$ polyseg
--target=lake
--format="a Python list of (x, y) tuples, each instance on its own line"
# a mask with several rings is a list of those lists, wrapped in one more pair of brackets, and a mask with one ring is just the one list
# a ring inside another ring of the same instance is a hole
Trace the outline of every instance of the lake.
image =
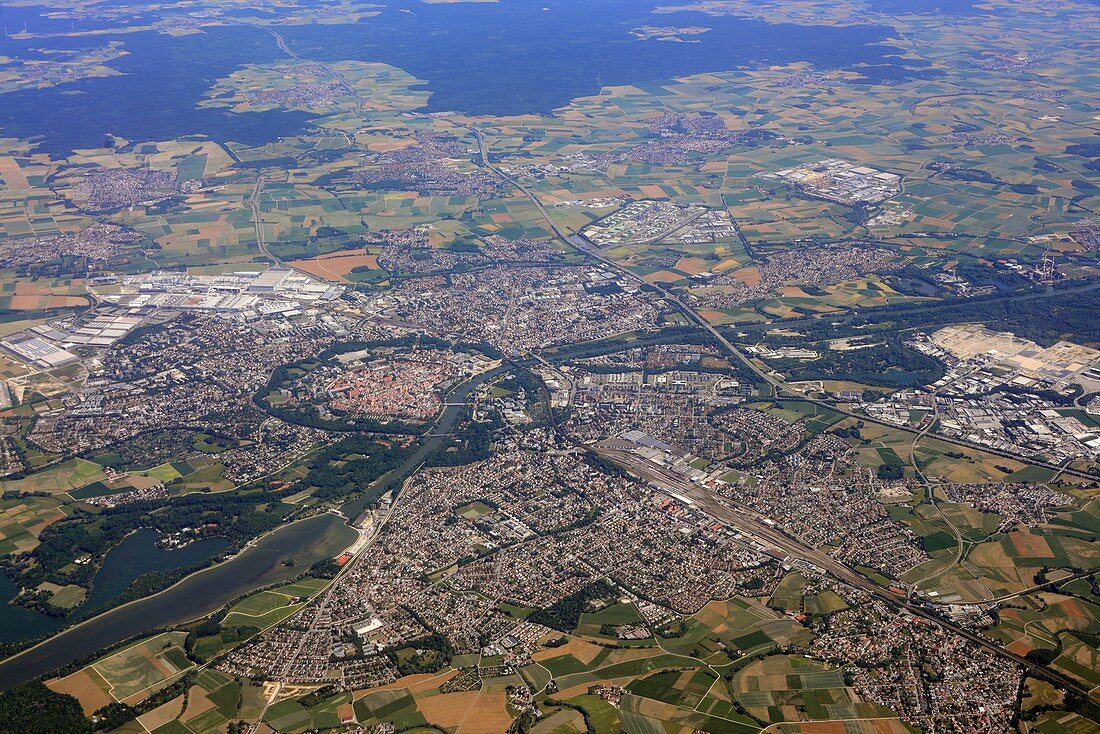
[[(326, 513), (282, 527), (265, 536), (230, 560), (191, 575), (164, 592), (118, 607), (62, 632), (34, 647), (0, 662), (0, 691), (47, 673), (106, 647), (157, 628), (182, 623), (211, 613), (230, 601), (252, 590), (297, 576), (317, 561), (335, 556), (355, 540), (357, 533), (340, 518)], [(284, 566), (282, 561), (291, 556), (296, 562), (293, 567)]]
[[(86, 600), (71, 613), (75, 616), (104, 606), (126, 591), (135, 580), (146, 573), (191, 566), (211, 558), (223, 552), (228, 542), (223, 538), (212, 538), (200, 540), (178, 549), (168, 550), (159, 547), (156, 542), (158, 535), (153, 529), (145, 528), (131, 534), (108, 552), (99, 571), (95, 575), (91, 592)], [(57, 619), (10, 603), (1, 603), (0, 608), (0, 642), (14, 642), (30, 639), (51, 633), (67, 623), (65, 619)], [(8, 602), (18, 594), (18, 587), (5, 575), (0, 575), (0, 601)]]

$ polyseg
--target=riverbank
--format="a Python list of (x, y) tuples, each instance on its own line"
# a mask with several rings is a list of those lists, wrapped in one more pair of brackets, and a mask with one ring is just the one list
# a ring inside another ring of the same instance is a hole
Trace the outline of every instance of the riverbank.
[[(155, 629), (182, 624), (210, 614), (228, 602), (250, 591), (293, 577), (317, 561), (337, 556), (356, 540), (357, 532), (336, 515), (323, 514), (285, 525), (258, 539), (232, 558), (192, 574), (167, 589), (147, 597), (127, 603), (84, 621), (0, 662), (0, 689), (6, 689), (43, 675), (99, 650)], [(294, 566), (283, 565), (287, 558), (294, 558)]]
[[(399, 467), (377, 481), (373, 495), (366, 492), (339, 507), (344, 517), (334, 513), (326, 513), (288, 524), (252, 541), (235, 556), (192, 574), (157, 594), (124, 604), (75, 625), (0, 662), (0, 690), (39, 677), (99, 650), (155, 629), (182, 624), (210, 614), (228, 602), (256, 589), (290, 578), (319, 560), (336, 557), (350, 547), (364, 542), (355, 526), (366, 510), (371, 496), (397, 489), (439, 446), (462, 415), (470, 395), (478, 386), (507, 372), (512, 367), (505, 363), (455, 386), (446, 396), (446, 405), (420, 444)], [(289, 556), (296, 562), (292, 568), (281, 563)]]

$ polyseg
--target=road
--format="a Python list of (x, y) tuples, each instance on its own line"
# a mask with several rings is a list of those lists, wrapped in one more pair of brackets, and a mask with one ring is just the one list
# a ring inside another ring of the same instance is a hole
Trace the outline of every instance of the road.
[(744, 233), (736, 219), (730, 214), (730, 220), (739, 239), (746, 253), (750, 260), (756, 259), (755, 253), (752, 246), (752, 243)]
[(645, 240), (639, 241), (639, 244), (651, 244), (659, 241), (687, 227), (703, 216), (707, 212), (704, 210), (693, 214), (686, 219), (676, 223), (660, 232), (656, 235)]
[(267, 249), (266, 238), (260, 203), (260, 199), (265, 179), (265, 175), (261, 173), (257, 178), (247, 202), (251, 210), (256, 235), (257, 245), (260, 252), (276, 266), (281, 264), (280, 260)]
[(473, 132), (478, 144), (481, 165), (491, 171), (504, 181), (514, 186), (525, 195), (543, 216), (556, 236), (568, 244), (626, 277), (647, 288), (655, 289), (660, 295), (662, 299), (672, 304), (694, 324), (710, 333), (727, 351), (750, 369), (760, 378), (778, 390), (790, 392), (780, 381), (767, 374), (755, 365), (711, 324), (675, 295), (659, 284), (651, 284), (615, 261), (606, 257), (581, 237), (567, 234), (550, 215), (540, 200), (528, 187), (493, 164), (489, 158), (488, 148), (482, 132), (475, 127), (465, 126)]
[(697, 509), (753, 538), (762, 545), (777, 549), (791, 557), (807, 561), (842, 582), (931, 622), (1023, 668), (1035, 677), (1047, 680), (1099, 703), (1100, 697), (1073, 679), (1008, 651), (998, 643), (948, 621), (901, 595), (890, 591), (825, 553), (805, 546), (766, 522), (764, 518), (751, 510), (680, 477), (629, 452), (600, 450), (598, 454), (622, 467), (638, 477), (690, 499)]
[(956, 553), (954, 561), (950, 564), (913, 582), (910, 588), (910, 599), (922, 583), (938, 578), (955, 566), (962, 563), (966, 550), (966, 543), (960, 531), (943, 510), (936, 497), (936, 486), (926, 477), (917, 460), (916, 452), (919, 441), (932, 430), (939, 420), (939, 404), (937, 398), (942, 386), (934, 389), (931, 393), (933, 409), (932, 413), (925, 418), (925, 426), (921, 432), (914, 437), (909, 447), (909, 461), (914, 471), (915, 476), (925, 487), (927, 494), (926, 499), (936, 510), (951, 532), (956, 542)]
[[(359, 550), (340, 570), (333, 579), (320, 593), (320, 601), (307, 629), (300, 637), (295, 648), (287, 653), (281, 672), (273, 677), (275, 685), (255, 721), (262, 721), (268, 709), (279, 696), (280, 691), (296, 661), (318, 624), (327, 619), (324, 613), (331, 600), (340, 580), (352, 570), (376, 543), (385, 527), (391, 518), (402, 493), (398, 492), (394, 496), (385, 514), (380, 521), (372, 524), (372, 534)], [(411, 481), (411, 477), (405, 480), (405, 484)]]
[(283, 36), (273, 29), (269, 28), (262, 28), (274, 38), (279, 49), (289, 56), (300, 62), (315, 64), (323, 69), (336, 80), (349, 96), (357, 101), (356, 114), (360, 114), (366, 99), (336, 70), (329, 63), (306, 58), (295, 52), (290, 48)]
[[(680, 478), (655, 470), (652, 466), (632, 455), (619, 452), (602, 452), (606, 457), (640, 476), (679, 493), (694, 501), (702, 511), (774, 548), (811, 563), (843, 582), (932, 622), (1028, 670), (1033, 674), (1094, 700), (1100, 700), (1074, 680), (1007, 651), (999, 644), (944, 620), (905, 598), (890, 591), (826, 554), (804, 546), (763, 521), (759, 516)], [(825, 401), (795, 393), (781, 381), (760, 368), (716, 328), (676, 295), (659, 284), (650, 284), (618, 263), (606, 257), (580, 237), (570, 235), (552, 218), (536, 194), (521, 182), (492, 163), (483, 133), (475, 127), (467, 126), (475, 136), (481, 165), (525, 195), (541, 214), (556, 237), (627, 278), (657, 292), (661, 299), (673, 306), (692, 323), (705, 331), (732, 356), (781, 396), (785, 394), (860, 420), (878, 423), (916, 435), (916, 441), (929, 431), (893, 425), (842, 409)], [(978, 447), (944, 437), (938, 437), (947, 442), (987, 451), (984, 447)], [(273, 32), (283, 50), (296, 58), (301, 58), (289, 51), (281, 37)], [(257, 223), (262, 243), (262, 226), (257, 215)], [(336, 72), (330, 69), (333, 76), (340, 78)], [(256, 195), (262, 182), (258, 182)]]
[[(274, 38), (279, 49), (292, 58), (300, 62), (316, 64), (336, 80), (346, 93), (356, 101), (356, 114), (360, 114), (366, 99), (335, 69), (328, 63), (305, 58), (291, 49), (282, 35), (273, 29), (269, 28), (261, 28)], [(282, 265), (282, 261), (268, 249), (260, 204), (260, 197), (265, 180), (264, 174), (260, 173), (257, 179), (247, 203), (251, 211), (256, 232), (257, 246), (261, 253), (276, 266)], [(349, 146), (353, 143), (349, 138)], [(243, 22), (242, 25), (252, 25)]]
[[(371, 486), (376, 489), (391, 487), (391, 502), (384, 515), (371, 523), (371, 536), (318, 595), (319, 607), (310, 624), (310, 633), (322, 617), (339, 582), (358, 565), (376, 543), (387, 525), (417, 470), (422, 466), (427, 455), (438, 445), (439, 437), (447, 434), (462, 408), (468, 404), (467, 398), (476, 387), (502, 373), (507, 368), (500, 366), (477, 375), (453, 387), (446, 395), (448, 405), (436, 417), (419, 449), (411, 455), (396, 469), (377, 479)], [(308, 632), (300, 638), (297, 648), (288, 652), (280, 672), (274, 676), (277, 686), (265, 704), (264, 712), (278, 696), (279, 689), (286, 679), (309, 637)], [(349, 520), (357, 526), (362, 523), (356, 519), (360, 512), (361, 501), (352, 501), (341, 506), (341, 512), (350, 516)], [(400, 488), (394, 485), (400, 481)], [(262, 720), (262, 713), (256, 720)]]
[[(825, 553), (807, 547), (770, 525), (760, 516), (627, 452), (599, 451), (601, 455), (644, 479), (688, 497), (704, 512), (767, 545), (813, 564), (842, 582), (936, 624), (1027, 670), (1034, 676), (1048, 680), (1100, 703), (1100, 698), (1073, 679), (1006, 650), (998, 643), (947, 621), (904, 596), (890, 591)], [(678, 297), (659, 284), (650, 284), (618, 263), (604, 256), (582, 238), (568, 235), (552, 218), (536, 195), (522, 183), (491, 163), (483, 132), (474, 127), (466, 126), (475, 134), (481, 164), (504, 181), (514, 186), (527, 197), (543, 216), (557, 237), (627, 278), (651, 288), (693, 323), (707, 332), (730, 354), (781, 395), (792, 392), (782, 381), (763, 371), (712, 325)], [(882, 423), (866, 416), (835, 407), (822, 400), (796, 395), (799, 399), (860, 420)], [(919, 429), (883, 424), (916, 435), (916, 440), (926, 435), (931, 425)], [(939, 436), (941, 440), (960, 445), (969, 445)]]
[[(810, 326), (827, 320), (841, 324), (848, 324), (852, 316), (872, 317), (885, 307), (876, 307), (845, 315), (833, 313), (785, 319), (775, 319), (763, 324), (747, 324), (739, 327), (743, 332), (756, 333), (762, 330), (780, 327), (795, 330), (805, 326)], [(1056, 289), (1051, 287), (1041, 290), (1033, 290), (995, 298), (981, 299), (977, 302), (984, 303), (995, 302), (1003, 304), (1050, 298), (1052, 296), (1091, 292), (1100, 288), (1100, 280)], [(937, 302), (923, 302), (912, 307), (919, 308), (925, 313), (933, 312), (958, 306), (962, 299), (955, 298)], [(936, 324), (941, 325), (963, 323), (974, 323), (970, 320), (941, 320)]]
[[(798, 399), (866, 423), (873, 423), (920, 437), (927, 432), (913, 427), (898, 425), (843, 408), (830, 401), (805, 395), (793, 390), (782, 381), (759, 367), (740, 349), (722, 334), (719, 330), (676, 295), (659, 283), (650, 283), (612, 259), (608, 258), (580, 236), (567, 234), (551, 216), (535, 193), (521, 182), (490, 162), (488, 147), (482, 132), (477, 127), (462, 125), (475, 135), (481, 165), (525, 195), (542, 215), (555, 235), (567, 244), (644, 287), (657, 292), (662, 300), (670, 304), (692, 323), (706, 331), (733, 357), (774, 390), (776, 396)], [(1018, 461), (1086, 479), (1097, 479), (1092, 475), (1066, 467), (1037, 461), (951, 437), (935, 434), (936, 439), (951, 444)], [(1100, 287), (1098, 283), (1083, 289), (1088, 290)]]

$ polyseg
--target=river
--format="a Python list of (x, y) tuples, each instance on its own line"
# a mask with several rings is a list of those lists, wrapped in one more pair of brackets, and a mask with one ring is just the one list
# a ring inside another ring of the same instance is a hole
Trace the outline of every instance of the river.
[[(60, 633), (0, 663), (0, 691), (45, 674), (85, 656), (153, 629), (175, 625), (212, 613), (227, 602), (254, 589), (297, 575), (317, 560), (334, 557), (356, 540), (356, 531), (335, 515), (325, 514), (294, 523), (274, 531), (228, 561), (196, 573), (159, 594), (113, 609)], [(447, 404), (428, 435), (397, 469), (378, 481), (387, 491), (397, 487), (424, 462), (461, 417), (468, 397), (478, 386), (512, 369), (510, 365), (504, 364), (455, 386), (447, 396)], [(26, 625), (33, 621), (31, 615), (48, 620), (45, 625), (22, 632), (15, 640), (53, 631), (61, 623), (14, 606), (0, 612), (0, 624)], [(355, 519), (366, 510), (367, 493), (341, 506), (346, 517)], [(131, 576), (133, 559), (128, 551), (113, 568), (122, 572), (123, 577)], [(104, 585), (128, 587), (133, 579), (104, 580)], [(8, 589), (0, 577), (0, 596), (14, 597), (15, 588)], [(128, 538), (135, 548), (146, 541), (138, 532)], [(282, 561), (290, 555), (297, 561), (294, 567), (282, 566)], [(106, 570), (109, 556), (96, 580)]]
[[(318, 560), (335, 556), (355, 540), (356, 532), (335, 515), (324, 514), (287, 525), (261, 538), (230, 560), (191, 575), (172, 587), (158, 594), (115, 608), (59, 633), (38, 645), (0, 662), (0, 689), (6, 689), (50, 672), (82, 657), (153, 629), (178, 624), (210, 614), (231, 600), (254, 589), (296, 576)], [(282, 564), (287, 557), (293, 557), (296, 563), (291, 568)]]
[[(429, 454), (437, 448), (442, 438), (448, 434), (464, 410), (467, 399), (478, 386), (512, 369), (511, 365), (505, 363), (497, 367), (470, 379), (454, 387), (446, 398), (447, 405), (431, 430), (418, 447), (398, 468), (379, 480), (379, 486), (386, 490), (392, 490), (396, 488), (423, 463)], [(365, 495), (343, 504), (340, 509), (350, 520), (355, 520), (365, 511), (368, 497)]]
[[(106, 605), (126, 591), (136, 579), (147, 573), (191, 566), (213, 557), (224, 550), (227, 542), (224, 538), (212, 538), (200, 540), (178, 549), (166, 550), (157, 545), (158, 534), (150, 528), (143, 528), (131, 534), (108, 552), (101, 567), (93, 579), (91, 593), (81, 605), (71, 611), (70, 616), (82, 616), (87, 612)], [(0, 574), (0, 642), (20, 642), (55, 632), (66, 624), (66, 620), (48, 616), (7, 602), (15, 598), (20, 590), (7, 575)]]

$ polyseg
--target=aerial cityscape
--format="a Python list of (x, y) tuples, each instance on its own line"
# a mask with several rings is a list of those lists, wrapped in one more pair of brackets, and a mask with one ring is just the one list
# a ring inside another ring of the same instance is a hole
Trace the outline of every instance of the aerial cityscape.
[(0, 734), (1088, 734), (1100, 731), (1100, 59), (1100, 8), (1094, 0), (284, 0), (0, 0)]

